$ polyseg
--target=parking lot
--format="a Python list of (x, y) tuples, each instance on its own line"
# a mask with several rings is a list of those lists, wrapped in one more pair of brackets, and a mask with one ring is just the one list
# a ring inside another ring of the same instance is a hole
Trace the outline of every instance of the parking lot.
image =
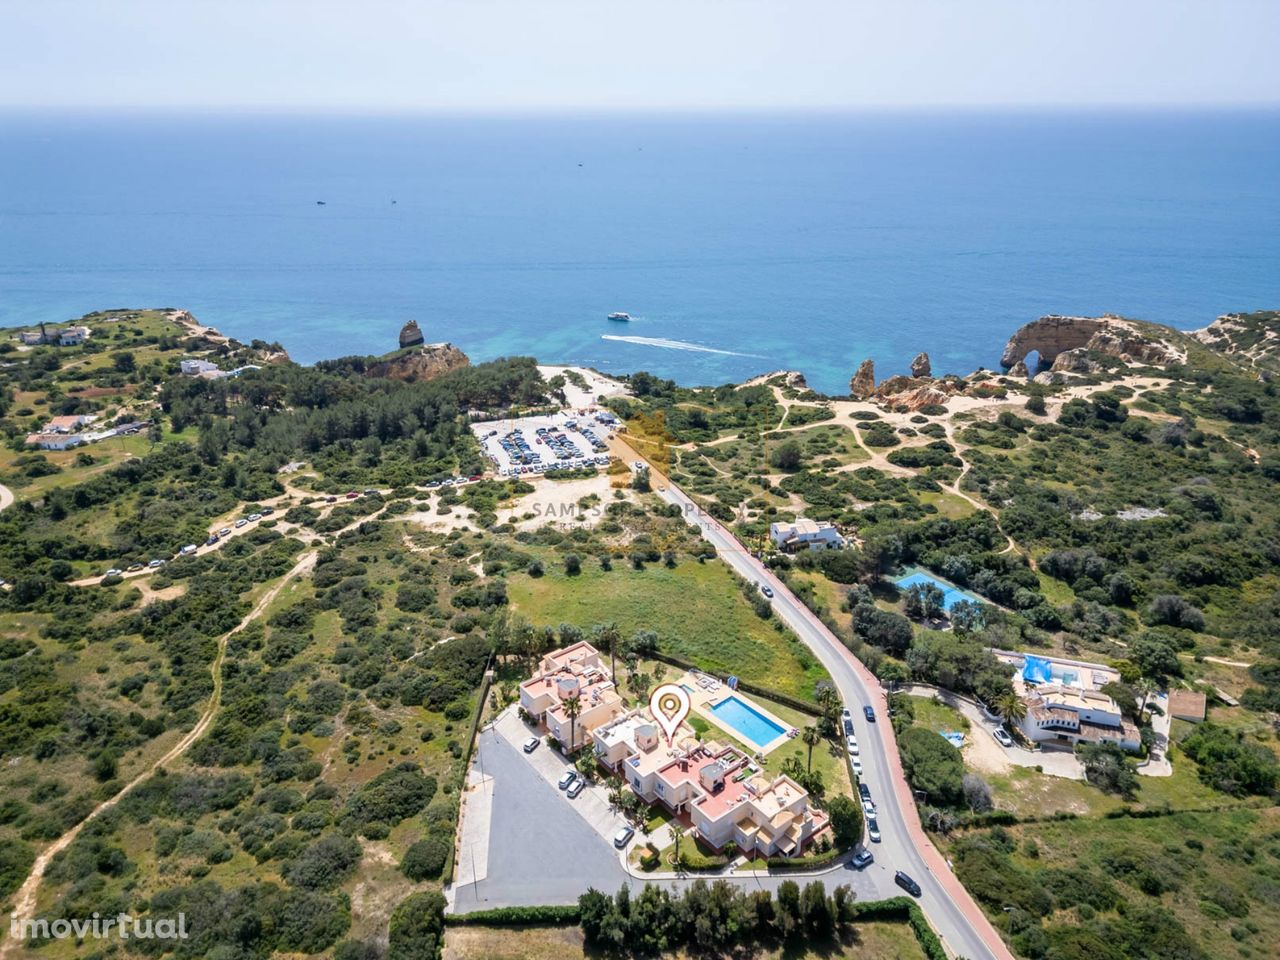
[(545, 473), (549, 470), (607, 466), (609, 459), (606, 444), (612, 428), (591, 415), (555, 414), (557, 415), (472, 423), (472, 429), (499, 477)]

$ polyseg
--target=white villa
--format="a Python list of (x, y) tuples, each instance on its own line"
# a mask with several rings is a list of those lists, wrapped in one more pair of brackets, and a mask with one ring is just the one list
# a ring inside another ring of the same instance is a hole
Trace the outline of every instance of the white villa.
[(1028, 710), (1021, 724), (1022, 731), (1030, 740), (1044, 744), (1113, 743), (1128, 751), (1137, 751), (1141, 745), (1139, 732), (1135, 725), (1122, 717), (1119, 708), (1113, 699), (1100, 691), (1083, 689), (1075, 686), (1055, 684), (1041, 684), (1030, 689), (1024, 700)]
[[(544, 724), (566, 752), (572, 752), (591, 741), (593, 730), (625, 713), (623, 702), (598, 651), (585, 641), (546, 654), (533, 677), (520, 685), (520, 705), (536, 722)], [(566, 701), (577, 697), (579, 713), (572, 721), (565, 709)]]
[(197, 376), (206, 373), (212, 373), (217, 372), (219, 368), (215, 363), (202, 359), (195, 359), (189, 358), (180, 360), (180, 370), (183, 375), (190, 376)]
[(846, 541), (831, 522), (799, 518), (793, 523), (777, 522), (770, 524), (770, 536), (777, 548), (790, 553), (805, 547), (811, 550), (822, 549), (839, 549), (846, 546)]
[(784, 774), (771, 779), (754, 771), (747, 758), (736, 749), (711, 742), (701, 744), (683, 727), (677, 732), (676, 745), (669, 747), (646, 710), (636, 709), (596, 729), (592, 735), (598, 761), (621, 775), (633, 792), (649, 803), (659, 802), (678, 815), (687, 815), (702, 840), (719, 851), (732, 841), (744, 854), (765, 856), (795, 856), (827, 822), (825, 813), (809, 806), (807, 791)]

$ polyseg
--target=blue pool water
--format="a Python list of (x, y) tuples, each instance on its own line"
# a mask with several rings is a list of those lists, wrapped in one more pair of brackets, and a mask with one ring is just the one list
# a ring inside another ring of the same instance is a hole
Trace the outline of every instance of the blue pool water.
[(916, 584), (931, 584), (939, 588), (943, 593), (942, 605), (944, 610), (949, 612), (954, 604), (961, 600), (980, 603), (984, 602), (981, 598), (924, 572), (914, 572), (895, 581), (897, 586), (904, 590)]
[(760, 747), (767, 745), (785, 732), (784, 728), (763, 715), (746, 703), (731, 695), (710, 708), (717, 718), (730, 727), (744, 739)]

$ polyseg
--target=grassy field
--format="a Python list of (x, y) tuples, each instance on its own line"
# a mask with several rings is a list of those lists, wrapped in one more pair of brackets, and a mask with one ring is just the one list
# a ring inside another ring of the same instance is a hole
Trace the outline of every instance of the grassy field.
[(749, 681), (812, 701), (816, 682), (828, 674), (795, 637), (779, 627), (777, 620), (761, 621), (744, 598), (735, 579), (721, 563), (684, 561), (672, 570), (654, 563), (639, 572), (620, 563), (607, 573), (594, 563), (585, 563), (579, 576), (567, 576), (557, 562), (547, 561), (545, 576), (534, 578), (522, 572), (511, 577), (508, 591), (515, 610), (537, 625), (573, 624), (584, 627), (613, 620), (625, 638), (645, 629), (658, 632), (660, 650), (693, 661), (706, 670), (735, 674)]
[[(543, 926), (512, 928), (470, 927), (447, 927), (443, 955), (444, 960), (576, 960), (600, 955), (585, 950), (580, 930), (576, 927)], [(893, 960), (916, 960), (924, 955), (907, 924), (879, 922), (859, 923), (845, 941), (837, 943), (801, 945), (784, 949), (762, 949), (742, 956), (744, 960)], [(688, 960), (689, 954), (682, 952), (661, 955), (662, 960)]]

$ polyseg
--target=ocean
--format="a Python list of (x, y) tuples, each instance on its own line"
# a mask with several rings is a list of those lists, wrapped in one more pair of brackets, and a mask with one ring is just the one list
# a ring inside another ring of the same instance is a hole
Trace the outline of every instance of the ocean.
[[(0, 115), (0, 326), (62, 320), (110, 306), (181, 306), (233, 337), (279, 340), (298, 361), (392, 350), (401, 324), (416, 318), (429, 341), (451, 340), (477, 361), (517, 353), (619, 373), (645, 369), (686, 384), (724, 383), (778, 368), (801, 369), (815, 388), (842, 393), (859, 361), (871, 356), (880, 376), (904, 371), (917, 351), (928, 350), (936, 374), (993, 367), (1014, 328), (1041, 315), (1114, 313), (1194, 328), (1225, 312), (1280, 307), (1280, 113), (1166, 111), (715, 116), (398, 117), (163, 115)], [(606, 320), (613, 310), (631, 313), (630, 324)]]

